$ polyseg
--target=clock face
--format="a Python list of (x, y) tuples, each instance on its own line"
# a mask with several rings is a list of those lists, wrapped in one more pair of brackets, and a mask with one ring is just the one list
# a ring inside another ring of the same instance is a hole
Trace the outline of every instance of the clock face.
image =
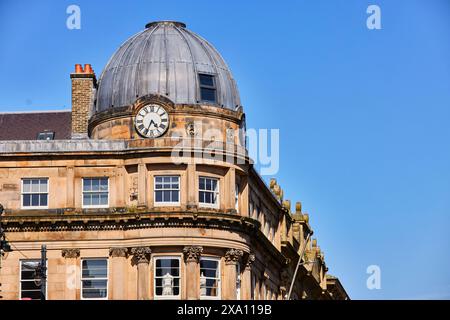
[(155, 138), (160, 136), (166, 132), (168, 128), (169, 124), (169, 119), (167, 111), (163, 107), (156, 104), (150, 104), (141, 108), (136, 115), (135, 120), (135, 127), (139, 134), (145, 137), (151, 138)]

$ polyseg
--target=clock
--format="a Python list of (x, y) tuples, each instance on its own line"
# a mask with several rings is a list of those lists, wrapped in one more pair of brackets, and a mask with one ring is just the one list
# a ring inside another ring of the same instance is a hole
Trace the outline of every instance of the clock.
[(167, 130), (169, 125), (169, 119), (167, 111), (161, 106), (156, 104), (150, 104), (140, 108), (135, 117), (135, 126), (137, 131), (141, 136), (149, 138), (154, 138), (159, 137), (164, 134)]

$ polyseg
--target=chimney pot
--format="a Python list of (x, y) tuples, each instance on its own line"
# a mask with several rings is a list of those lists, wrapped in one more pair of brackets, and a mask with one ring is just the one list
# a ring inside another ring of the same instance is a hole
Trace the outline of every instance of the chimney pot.
[(92, 70), (91, 64), (85, 64), (84, 69), (84, 73), (91, 74), (93, 73), (93, 68)]
[(75, 73), (83, 73), (83, 69), (81, 65), (82, 64), (75, 64)]

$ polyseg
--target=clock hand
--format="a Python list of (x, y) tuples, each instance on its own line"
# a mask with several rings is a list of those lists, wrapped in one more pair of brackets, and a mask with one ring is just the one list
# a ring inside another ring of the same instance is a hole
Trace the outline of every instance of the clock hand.
[(151, 125), (153, 124), (154, 127), (157, 127), (156, 123), (155, 123), (152, 119), (149, 124), (148, 130), (149, 128), (150, 130)]

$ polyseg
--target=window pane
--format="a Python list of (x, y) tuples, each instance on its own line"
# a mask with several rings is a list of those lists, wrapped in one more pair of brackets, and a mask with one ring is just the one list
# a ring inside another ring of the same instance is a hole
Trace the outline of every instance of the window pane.
[(39, 194), (32, 194), (31, 197), (31, 205), (34, 206), (39, 206)]
[(40, 206), (47, 206), (47, 202), (48, 194), (41, 194), (40, 197)]
[(102, 180), (101, 178), (100, 185), (100, 190), (103, 191), (108, 191), (108, 180), (107, 178), (103, 178)]
[(46, 179), (41, 179), (40, 182), (40, 192), (43, 193), (47, 193), (48, 189), (48, 180)]
[(205, 192), (205, 200), (204, 202), (209, 204), (212, 203), (212, 196), (210, 192)]
[(208, 190), (212, 190), (211, 187), (211, 179), (205, 179), (205, 189)]
[(201, 88), (201, 100), (204, 101), (216, 102), (216, 93), (215, 95), (216, 90), (215, 89), (205, 88)]
[(99, 205), (100, 203), (100, 198), (99, 194), (95, 193), (91, 195), (92, 206), (93, 205)]
[(31, 181), (29, 180), (23, 180), (23, 190), (24, 194), (26, 192), (30, 192), (31, 190)]
[(99, 179), (92, 179), (92, 191), (99, 191), (100, 189), (100, 183)]
[(170, 192), (166, 191), (163, 191), (163, 202), (170, 202)]
[(92, 190), (91, 183), (91, 179), (83, 179), (83, 191), (90, 191)]
[(108, 194), (104, 194), (104, 193), (100, 195), (100, 205), (108, 205)]
[(91, 196), (90, 194), (84, 194), (83, 197), (83, 205), (86, 206), (92, 205)]
[(204, 190), (205, 188), (205, 180), (204, 178), (200, 178), (199, 181), (199, 188), (200, 190)]
[(179, 202), (179, 191), (172, 191), (172, 201), (175, 202)]
[(157, 191), (156, 190), (155, 195), (156, 202), (162, 202), (162, 195), (163, 191)]
[(31, 180), (31, 192), (37, 192), (35, 193), (39, 192), (39, 180)]
[(37, 291), (22, 291), (21, 294), (21, 299), (25, 299), (40, 300), (41, 295), (40, 290), (35, 290)]
[(214, 86), (214, 77), (211, 75), (203, 74), (199, 74), (200, 84), (203, 85), (210, 86)]
[(24, 194), (23, 197), (23, 205), (24, 207), (32, 205), (31, 204), (31, 195), (29, 194)]

